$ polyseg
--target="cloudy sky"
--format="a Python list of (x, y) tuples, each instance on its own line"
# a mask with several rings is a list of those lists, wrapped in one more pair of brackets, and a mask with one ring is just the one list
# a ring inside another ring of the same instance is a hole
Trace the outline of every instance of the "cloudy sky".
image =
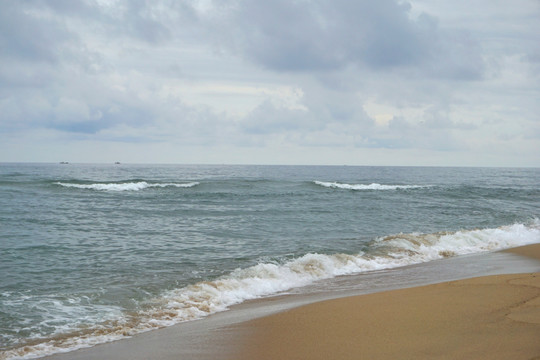
[(146, 1), (0, 0), (0, 161), (180, 163), (519, 166), (540, 166), (540, 0), (410, 0), (236, 0)]

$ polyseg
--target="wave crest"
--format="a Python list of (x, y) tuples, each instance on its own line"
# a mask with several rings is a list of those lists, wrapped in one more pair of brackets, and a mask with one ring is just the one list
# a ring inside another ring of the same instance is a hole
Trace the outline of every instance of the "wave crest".
[(333, 182), (314, 181), (315, 184), (325, 187), (330, 188), (340, 189), (355, 190), (390, 190), (407, 189), (424, 188), (430, 186), (422, 185), (385, 185), (376, 183), (366, 184), (352, 184)]
[(145, 181), (140, 181), (136, 182), (105, 183), (82, 184), (72, 183), (56, 182), (55, 184), (65, 187), (82, 189), (86, 189), (104, 191), (137, 191), (142, 190), (148, 188), (163, 188), (167, 187), (188, 188), (193, 187), (199, 185), (199, 182), (179, 183), (149, 183)]
[(383, 253), (397, 259), (405, 259), (412, 262), (424, 262), (447, 257), (500, 250), (540, 242), (540, 221), (536, 219), (527, 225), (521, 223), (495, 228), (465, 230), (453, 232), (442, 232), (427, 234), (412, 233), (391, 235), (376, 239), (371, 245), (376, 253)]
[(187, 287), (170, 291), (160, 298), (160, 312), (167, 308), (167, 316), (162, 318), (152, 310), (145, 315), (164, 326), (196, 318), (225, 310), (230, 306), (248, 300), (274, 294), (294, 288), (309, 285), (316, 281), (343, 275), (356, 274), (369, 271), (388, 269), (431, 261), (453, 256), (492, 251), (540, 242), (540, 222), (536, 219), (531, 225), (517, 224), (497, 228), (426, 234), (398, 234), (375, 239), (365, 251), (357, 254), (324, 254), (310, 253), (298, 258), (281, 263), (260, 263), (249, 268), (239, 269), (217, 280), (198, 283)]

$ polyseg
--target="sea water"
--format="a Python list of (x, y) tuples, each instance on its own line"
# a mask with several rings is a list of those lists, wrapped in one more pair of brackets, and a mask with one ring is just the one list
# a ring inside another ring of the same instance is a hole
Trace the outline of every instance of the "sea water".
[(310, 166), (229, 166), (92, 164), (0, 164), (0, 359), (33, 358), (119, 339), (153, 329), (202, 318), (248, 300), (269, 296), (292, 290), (298, 293), (316, 284), (345, 276), (372, 272), (540, 242), (540, 169), (482, 168)]

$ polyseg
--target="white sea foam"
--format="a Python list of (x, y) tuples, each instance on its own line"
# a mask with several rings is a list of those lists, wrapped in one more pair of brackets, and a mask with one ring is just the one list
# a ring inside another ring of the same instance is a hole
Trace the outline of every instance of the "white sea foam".
[(375, 239), (370, 245), (365, 253), (351, 254), (322, 254), (310, 253), (298, 258), (280, 263), (261, 263), (248, 268), (238, 269), (227, 275), (215, 280), (202, 282), (167, 292), (150, 301), (148, 310), (141, 311), (132, 318), (124, 319), (75, 337), (45, 342), (37, 345), (27, 345), (22, 353), (10, 352), (5, 359), (24, 359), (91, 346), (98, 343), (114, 340), (159, 327), (169, 326), (180, 322), (198, 319), (217, 312), (227, 310), (230, 306), (252, 299), (270, 295), (311, 284), (316, 281), (342, 275), (355, 274), (369, 271), (388, 269), (460, 255), (492, 251), (540, 242), (540, 221), (536, 219), (529, 224), (517, 224), (495, 228), (424, 234), (417, 233), (392, 235)]
[(55, 184), (66, 187), (95, 190), (106, 191), (137, 191), (142, 190), (148, 188), (160, 188), (169, 187), (186, 188), (193, 187), (200, 184), (199, 182), (179, 183), (149, 183), (145, 181), (141, 181), (137, 182), (109, 183), (78, 184), (74, 183), (70, 183), (56, 182)]
[(468, 230), (427, 234), (398, 234), (377, 239), (373, 244), (373, 248), (388, 254), (387, 256), (397, 259), (404, 259), (408, 262), (413, 263), (425, 262), (446, 257), (492, 251), (540, 242), (540, 221), (536, 219), (529, 224), (517, 224), (495, 228)]
[(282, 264), (262, 263), (246, 269), (239, 269), (227, 276), (216, 281), (200, 283), (167, 293), (160, 300), (168, 313), (162, 318), (148, 314), (158, 323), (165, 325), (196, 318), (227, 309), (230, 306), (251, 299), (273, 294), (293, 288), (307, 285), (319, 280), (342, 275), (353, 274), (369, 271), (387, 269), (430, 261), (452, 256), (491, 251), (540, 242), (540, 224), (537, 219), (532, 225), (517, 224), (491, 229), (460, 231), (449, 233), (421, 234), (399, 234), (376, 239), (368, 253), (327, 255), (323, 254), (308, 254)]
[(385, 185), (376, 183), (366, 184), (351, 184), (334, 182), (330, 182), (314, 181), (315, 184), (325, 187), (330, 188), (342, 189), (353, 190), (389, 190), (408, 189), (423, 188), (429, 186), (423, 185)]

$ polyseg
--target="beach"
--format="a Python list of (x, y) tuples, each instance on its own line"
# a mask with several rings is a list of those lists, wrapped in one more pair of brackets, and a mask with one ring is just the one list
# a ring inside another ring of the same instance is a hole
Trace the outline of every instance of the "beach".
[[(0, 360), (41, 359), (184, 359), (207, 360), (261, 358), (250, 346), (271, 356), (287, 358), (290, 350), (300, 351), (302, 342), (315, 341), (315, 348), (332, 344), (330, 334), (336, 334), (335, 348), (353, 356), (358, 351), (339, 342), (361, 343), (354, 337), (368, 338), (371, 333), (402, 350), (399, 321), (418, 333), (434, 313), (459, 318), (460, 314), (446, 309), (470, 302), (464, 289), (470, 288), (489, 299), (495, 296), (481, 286), (457, 286), (454, 281), (488, 276), (539, 273), (540, 262), (529, 247), (506, 252), (500, 250), (540, 243), (540, 183), (537, 169), (295, 166), (190, 166), (186, 165), (12, 164), (0, 167), (0, 215), (5, 240), (0, 245)], [(268, 316), (294, 317), (305, 305), (330, 306), (333, 299), (349, 299), (341, 315), (318, 316), (318, 312), (333, 314), (331, 308), (315, 311), (309, 327), (322, 332), (311, 337), (308, 332), (279, 319), (274, 329), (281, 336), (284, 326), (295, 334), (273, 338)], [(407, 290), (451, 282), (441, 300), (429, 293), (416, 294)], [(388, 294), (389, 300), (374, 300), (375, 308), (356, 302), (369, 300), (374, 293)], [(404, 307), (408, 302), (391, 303), (391, 298), (409, 298), (417, 313)], [(263, 349), (279, 342), (280, 355)], [(369, 340), (375, 348), (391, 349)], [(413, 319), (424, 319), (416, 330)], [(359, 329), (346, 323), (352, 317)], [(452, 323), (442, 318), (434, 324)], [(424, 342), (437, 345), (423, 335)], [(487, 289), (503, 286), (493, 283)]]
[[(126, 359), (192, 359), (196, 360), (307, 359), (415, 359), (419, 358), (442, 359), (468, 358), (473, 359), (536, 359), (540, 354), (540, 244), (533, 244), (493, 254), (495, 261), (502, 261), (509, 274), (499, 274), (377, 292), (370, 294), (342, 297), (320, 301), (303, 297), (295, 303), (291, 295), (246, 303), (230, 311), (217, 314), (201, 321), (195, 321), (138, 335), (132, 338), (50, 357), (55, 360)], [(526, 270), (539, 269), (524, 273), (512, 273), (511, 269), (520, 263), (527, 264)], [(455, 258), (448, 261), (454, 265)]]
[(0, 360), (179, 360), (308, 359), (435, 357), (476, 357), (478, 353), (508, 357), (539, 357), (529, 337), (540, 339), (533, 316), (540, 263), (530, 248), (506, 250), (540, 243), (540, 97), (539, 0), (523, 0), (518, 3), (477, 1), (473, 4), (418, 0), (352, 1), (260, 1), (167, 0), (1, 1), (0, 63), (0, 323)]
[[(415, 359), (421, 358), (440, 359), (535, 359), (540, 357), (540, 273), (535, 273), (488, 276), (424, 286), (332, 300), (312, 304), (238, 325), (246, 335), (240, 351), (230, 359)], [(515, 253), (540, 259), (540, 245), (532, 245), (511, 250)]]

